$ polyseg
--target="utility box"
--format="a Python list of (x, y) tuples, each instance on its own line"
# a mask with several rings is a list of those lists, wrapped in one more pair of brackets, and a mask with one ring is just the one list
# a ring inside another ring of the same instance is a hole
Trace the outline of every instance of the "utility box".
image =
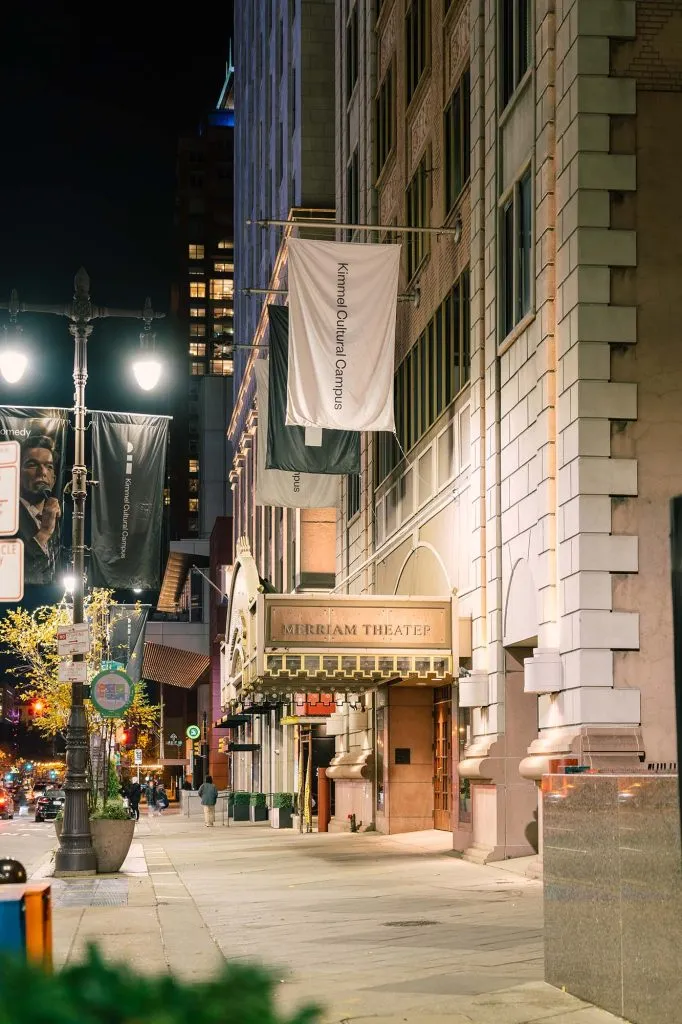
[(27, 958), (33, 962), (42, 964), (47, 970), (52, 968), (52, 933), (51, 888), (48, 882), (12, 884), (0, 886), (0, 951)]

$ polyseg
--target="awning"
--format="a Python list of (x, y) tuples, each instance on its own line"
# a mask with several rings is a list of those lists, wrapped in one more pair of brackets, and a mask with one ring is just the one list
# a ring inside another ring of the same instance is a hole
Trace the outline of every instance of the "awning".
[(157, 611), (168, 613), (175, 613), (185, 586), (187, 576), (191, 566), (207, 568), (209, 564), (209, 556), (187, 552), (170, 551), (166, 565), (157, 604)]
[(227, 729), (231, 730), (250, 723), (253, 719), (249, 716), (240, 714), (234, 714), (232, 715), (226, 715), (214, 723), (213, 727), (216, 729)]
[(210, 656), (199, 653), (146, 641), (144, 648), (142, 678), (150, 681), (191, 690), (208, 672), (210, 667)]

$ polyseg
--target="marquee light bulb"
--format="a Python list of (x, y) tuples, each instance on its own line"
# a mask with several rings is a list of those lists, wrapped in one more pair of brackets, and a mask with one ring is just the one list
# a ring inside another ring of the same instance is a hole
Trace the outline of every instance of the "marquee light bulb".
[(134, 361), (133, 370), (138, 384), (142, 390), (149, 391), (155, 388), (159, 381), (162, 371), (162, 365), (160, 361), (152, 356), (148, 356)]

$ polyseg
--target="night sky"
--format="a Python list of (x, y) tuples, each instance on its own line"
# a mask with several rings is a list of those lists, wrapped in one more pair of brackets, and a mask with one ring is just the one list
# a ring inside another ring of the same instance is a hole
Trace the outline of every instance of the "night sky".
[[(215, 104), (223, 82), (231, 32), (231, 3), (181, 9), (177, 17), (168, 6), (151, 4), (96, 6), (55, 4), (40, 0), (33, 4), (8, 4), (2, 14), (3, 52), (0, 64), (2, 111), (0, 301), (6, 301), (13, 286), (25, 302), (69, 302), (73, 292), (73, 275), (82, 263), (91, 276), (91, 298), (98, 305), (139, 308), (148, 293), (156, 309), (167, 311), (172, 274), (171, 245), (177, 137), (195, 131), (203, 113)], [(95, 327), (90, 343), (89, 407), (163, 412), (171, 400), (172, 372), (157, 397), (141, 398), (126, 364), (137, 343), (139, 328), (134, 321), (107, 321)], [(71, 345), (65, 320), (25, 315), (22, 320), (32, 359), (25, 381), (12, 387), (0, 382), (0, 403), (71, 405)], [(163, 321), (156, 334), (162, 344)]]

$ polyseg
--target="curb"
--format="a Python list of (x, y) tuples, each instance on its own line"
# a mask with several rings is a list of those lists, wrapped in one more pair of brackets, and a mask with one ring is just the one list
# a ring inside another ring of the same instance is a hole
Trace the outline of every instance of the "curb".
[(37, 867), (31, 872), (29, 876), (31, 880), (41, 880), (47, 878), (53, 877), (54, 869), (55, 848), (45, 854), (39, 862)]

